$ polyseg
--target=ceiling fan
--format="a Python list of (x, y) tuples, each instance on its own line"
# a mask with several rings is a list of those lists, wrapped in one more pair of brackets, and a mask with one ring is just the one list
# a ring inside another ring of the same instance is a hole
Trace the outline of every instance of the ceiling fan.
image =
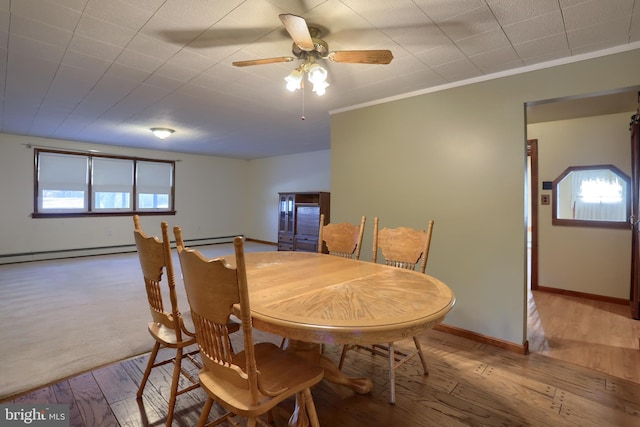
[(315, 85), (313, 91), (320, 95), (324, 94), (328, 83), (326, 83), (327, 71), (315, 61), (320, 59), (343, 63), (378, 64), (389, 64), (393, 58), (392, 52), (388, 50), (354, 50), (330, 51), (327, 43), (320, 38), (320, 31), (317, 27), (309, 26), (304, 18), (291, 14), (280, 14), (279, 17), (293, 41), (292, 52), (293, 56), (286, 56), (233, 62), (232, 65), (239, 67), (286, 62), (290, 62), (296, 59), (300, 59), (304, 62), (284, 79), (287, 81), (287, 88), (291, 91), (302, 88), (302, 76), (307, 72), (309, 80)]

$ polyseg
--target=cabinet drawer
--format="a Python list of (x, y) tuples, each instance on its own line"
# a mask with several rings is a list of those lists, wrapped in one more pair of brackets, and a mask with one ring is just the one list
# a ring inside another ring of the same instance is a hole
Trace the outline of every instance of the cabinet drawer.
[(295, 251), (317, 252), (317, 238), (313, 238), (309, 236), (296, 236), (295, 243)]
[(293, 251), (293, 244), (291, 243), (278, 243), (278, 251)]
[(289, 233), (280, 233), (278, 236), (278, 242), (281, 243), (293, 243), (294, 239), (293, 234)]

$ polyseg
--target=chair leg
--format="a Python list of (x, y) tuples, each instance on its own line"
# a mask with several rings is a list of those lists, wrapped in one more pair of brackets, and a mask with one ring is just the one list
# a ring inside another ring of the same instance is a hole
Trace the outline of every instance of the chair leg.
[(175, 403), (176, 405), (178, 387), (181, 373), (181, 365), (183, 353), (183, 349), (181, 348), (176, 349), (176, 353), (174, 361), (174, 366), (169, 402), (167, 419), (166, 423), (167, 427), (171, 427), (174, 413)]
[(348, 344), (344, 344), (343, 347), (339, 363), (338, 368), (340, 370), (341, 370), (346, 356), (346, 353), (349, 351), (350, 347)]
[(197, 425), (199, 427), (204, 427), (208, 418), (211, 409), (214, 402), (212, 398), (208, 397), (203, 408), (199, 421)]
[(306, 412), (306, 400), (303, 392), (297, 392), (295, 395), (295, 406), (294, 410), (291, 415), (288, 422), (288, 426), (293, 426), (306, 425), (306, 420), (305, 416)]
[(160, 344), (156, 341), (151, 353), (149, 357), (149, 360), (146, 368), (140, 385), (136, 395), (139, 400), (141, 398), (148, 379), (151, 371), (155, 362), (158, 352), (160, 348)]
[(426, 360), (423, 354), (422, 349), (417, 337), (415, 336), (414, 335), (413, 340), (416, 348), (424, 370), (424, 375), (429, 375)]
[(307, 412), (311, 427), (318, 427), (320, 426), (315, 406), (311, 392), (309, 388), (303, 392), (306, 403)]
[(395, 405), (395, 356), (394, 343), (390, 342), (388, 345), (389, 353), (388, 351), (389, 357), (389, 369), (390, 391), (390, 403)]

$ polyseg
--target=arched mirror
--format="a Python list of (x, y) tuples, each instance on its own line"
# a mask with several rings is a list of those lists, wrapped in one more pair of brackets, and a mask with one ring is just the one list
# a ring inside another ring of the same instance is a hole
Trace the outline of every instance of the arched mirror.
[(552, 225), (558, 225), (595, 227), (616, 228), (629, 228), (628, 219), (631, 213), (631, 189), (630, 178), (623, 172), (612, 165), (598, 165), (594, 166), (573, 166), (568, 168), (553, 181), (552, 192), (553, 201), (552, 212)]

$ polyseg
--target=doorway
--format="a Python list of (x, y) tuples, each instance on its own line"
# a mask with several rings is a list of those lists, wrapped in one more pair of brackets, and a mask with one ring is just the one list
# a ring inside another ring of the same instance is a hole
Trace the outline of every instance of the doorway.
[[(544, 266), (539, 262), (546, 262), (544, 252), (550, 242), (539, 241), (540, 221), (547, 221), (548, 207), (542, 205), (544, 196), (550, 193), (543, 189), (541, 180), (554, 179), (553, 173), (540, 169), (539, 149), (544, 150), (548, 141), (528, 130), (530, 121), (537, 122), (566, 120), (582, 116), (571, 117), (567, 114), (576, 114), (581, 109), (567, 100), (546, 100), (550, 109), (567, 110), (558, 116), (541, 110), (532, 113), (533, 107), (540, 107), (542, 103), (534, 105), (526, 104), (527, 130), (526, 152), (527, 156), (526, 222), (527, 226), (527, 269), (526, 292), (527, 309), (526, 337), (531, 352), (535, 352), (621, 377), (631, 378), (640, 383), (640, 353), (637, 348), (640, 335), (640, 322), (631, 319), (628, 305), (608, 301), (579, 298), (575, 295), (545, 292)], [(628, 101), (620, 111), (592, 113), (592, 115), (606, 115), (633, 111), (637, 106), (629, 108), (636, 101), (638, 88), (627, 88)], [(595, 103), (605, 93), (591, 99)], [(581, 97), (580, 102), (586, 102), (585, 97)], [(627, 133), (625, 144), (630, 140)], [(611, 334), (612, 329), (617, 330), (616, 334)]]
[[(616, 165), (630, 176), (628, 118), (637, 110), (637, 86), (595, 94), (525, 103), (527, 170), (526, 208), (527, 234), (527, 273), (526, 290), (544, 290), (620, 303), (628, 302), (629, 284), (630, 239), (626, 230), (610, 233), (601, 228), (588, 231), (583, 227), (552, 226), (552, 182), (570, 166), (583, 166), (609, 164)], [(590, 248), (592, 239), (596, 239), (603, 244)], [(576, 245), (570, 242), (584, 242)], [(597, 267), (603, 264), (607, 269)]]

